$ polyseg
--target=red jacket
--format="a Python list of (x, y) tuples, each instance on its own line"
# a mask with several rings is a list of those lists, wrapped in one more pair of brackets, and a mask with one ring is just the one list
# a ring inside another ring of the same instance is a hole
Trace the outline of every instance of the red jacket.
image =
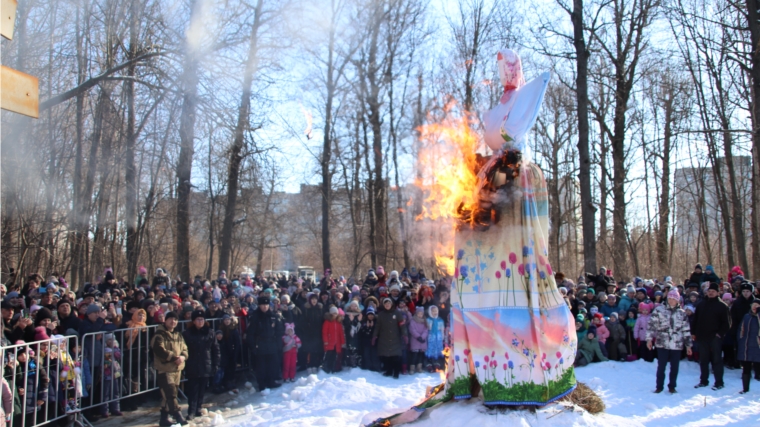
[(345, 336), (342, 322), (343, 318), (338, 315), (332, 315), (328, 312), (325, 316), (325, 321), (322, 327), (322, 335), (324, 346), (324, 350), (327, 351), (333, 350), (339, 353), (342, 352), (342, 348), (345, 343)]

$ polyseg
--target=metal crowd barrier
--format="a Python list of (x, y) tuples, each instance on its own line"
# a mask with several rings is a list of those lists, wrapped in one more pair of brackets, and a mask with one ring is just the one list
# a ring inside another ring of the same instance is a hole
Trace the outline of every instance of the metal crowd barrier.
[[(152, 325), (142, 328), (120, 329), (109, 332), (97, 332), (84, 334), (81, 338), (83, 351), (79, 354), (83, 375), (83, 385), (86, 392), (81, 399), (81, 409), (98, 408), (104, 413), (108, 405), (126, 398), (158, 390), (157, 374), (153, 366), (153, 354), (149, 344), (154, 336), (159, 325)], [(247, 370), (252, 367), (248, 348), (244, 343), (242, 325), (238, 323), (241, 342), (236, 355), (236, 371)], [(212, 330), (220, 330), (222, 318), (206, 319)], [(192, 321), (185, 320), (178, 323), (177, 330), (182, 333)]]
[(74, 424), (82, 425), (81, 418), (78, 417), (82, 387), (76, 364), (80, 348), (78, 336), (66, 336), (64, 337), (13, 345), (2, 347), (3, 378), (7, 383), (12, 396), (13, 404), (10, 416), (10, 426), (34, 427), (69, 417)]

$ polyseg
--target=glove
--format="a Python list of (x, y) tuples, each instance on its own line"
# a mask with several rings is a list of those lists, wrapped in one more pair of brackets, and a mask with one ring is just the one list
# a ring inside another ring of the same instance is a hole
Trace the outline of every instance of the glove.
[(403, 336), (403, 340), (406, 346), (407, 345), (409, 344), (409, 340), (408, 336)]
[(423, 343), (424, 345), (425, 341), (422, 337), (418, 337), (417, 340), (419, 343)]
[(372, 346), (375, 346), (377, 341), (377, 337), (373, 337), (371, 343)]

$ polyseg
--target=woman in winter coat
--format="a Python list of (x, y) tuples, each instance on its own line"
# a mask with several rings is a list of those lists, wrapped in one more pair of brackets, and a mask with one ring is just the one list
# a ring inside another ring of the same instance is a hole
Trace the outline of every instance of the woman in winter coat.
[[(45, 369), (41, 369), (38, 366), (34, 357), (30, 357), (28, 353), (29, 349), (25, 347), (19, 347), (16, 354), (16, 359), (17, 365), (15, 369), (15, 378), (12, 382), (15, 387), (14, 393), (20, 398), (16, 401), (19, 407), (14, 409), (14, 426), (21, 426), (23, 417), (22, 413), (25, 412), (25, 424), (29, 426), (37, 424), (43, 418), (46, 411), (42, 406), (48, 401), (49, 378)], [(6, 371), (6, 378), (13, 378), (13, 369), (7, 366)], [(40, 420), (35, 421), (35, 410)]]
[(377, 324), (373, 334), (372, 345), (377, 345), (378, 355), (383, 362), (384, 370), (383, 376), (392, 376), (397, 380), (401, 371), (401, 359), (403, 348), (408, 342), (408, 337), (405, 316), (400, 312), (395, 309), (392, 299), (388, 297), (383, 299), (383, 308), (385, 309), (378, 314)]
[(654, 361), (654, 352), (646, 346), (646, 336), (650, 317), (650, 313), (653, 308), (653, 303), (645, 303), (643, 302), (638, 304), (638, 312), (639, 312), (634, 329), (634, 337), (636, 340), (638, 348), (638, 353), (640, 358), (650, 362)]
[(205, 321), (205, 311), (196, 309), (192, 314), (192, 322), (183, 333), (183, 337), (188, 349), (189, 356), (185, 366), (185, 373), (187, 380), (184, 391), (188, 399), (188, 420), (201, 416), (201, 412), (206, 386), (210, 377), (214, 376), (220, 364), (220, 350), (214, 332)]
[(308, 301), (304, 306), (303, 314), (300, 323), (296, 323), (296, 334), (301, 338), (302, 346), (299, 352), (302, 361), (301, 366), (305, 366), (308, 370), (309, 374), (316, 373), (322, 361), (323, 355), (322, 328), (324, 313), (322, 305), (318, 301), (318, 294), (310, 294)]
[(680, 296), (677, 290), (672, 290), (668, 293), (666, 304), (660, 305), (655, 309), (648, 322), (646, 336), (646, 346), (650, 351), (656, 346), (658, 363), (655, 394), (664, 391), (665, 369), (670, 362), (670, 372), (668, 388), (670, 393), (676, 393), (676, 385), (682, 349), (686, 348), (687, 354), (691, 356), (692, 348), (692, 343), (689, 320), (684, 310), (680, 308)]
[(322, 339), (325, 353), (323, 365), (323, 370), (327, 373), (341, 372), (342, 368), (342, 360), (343, 350), (346, 345), (345, 334), (343, 326), (343, 319), (337, 307), (332, 306), (324, 316), (324, 321), (322, 325)]
[(743, 390), (739, 393), (744, 394), (749, 392), (749, 386), (751, 377), (751, 373), (753, 366), (756, 373), (760, 371), (760, 300), (754, 299), (751, 303), (750, 312), (745, 315), (741, 323), (737, 337), (738, 345), (738, 350), (737, 357), (741, 364), (742, 368), (742, 378)]
[(377, 346), (372, 344), (375, 329), (377, 324), (376, 313), (374, 307), (367, 307), (364, 319), (359, 332), (361, 352), (361, 368), (366, 370), (377, 371), (381, 371), (381, 364), (377, 350)]
[(427, 348), (428, 334), (427, 323), (425, 317), (425, 309), (421, 306), (416, 308), (414, 315), (409, 323), (408, 329), (410, 340), (409, 374), (414, 374), (415, 370), (420, 373), (422, 372), (425, 355)]

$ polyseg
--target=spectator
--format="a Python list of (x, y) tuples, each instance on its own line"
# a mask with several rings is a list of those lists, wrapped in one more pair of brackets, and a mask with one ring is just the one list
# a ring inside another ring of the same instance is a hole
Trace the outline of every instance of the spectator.
[(648, 323), (646, 335), (647, 348), (651, 350), (656, 345), (658, 363), (655, 393), (662, 393), (664, 386), (666, 364), (670, 363), (670, 372), (668, 389), (671, 394), (676, 393), (677, 381), (681, 353), (685, 346), (688, 356), (692, 353), (691, 345), (690, 327), (686, 313), (680, 307), (680, 296), (677, 291), (671, 290), (667, 296), (667, 303), (656, 308), (653, 313)]
[(627, 352), (625, 344), (626, 333), (625, 329), (619, 320), (619, 316), (617, 312), (613, 312), (606, 323), (607, 328), (609, 331), (609, 337), (606, 344), (607, 348), (608, 358), (614, 361), (620, 361), (626, 356)]
[(360, 334), (362, 315), (358, 302), (353, 301), (347, 305), (343, 322), (343, 326), (345, 337), (346, 348), (344, 354), (345, 364), (349, 367), (356, 367), (360, 366)]
[(417, 373), (421, 373), (423, 369), (423, 365), (427, 348), (428, 333), (427, 324), (425, 317), (425, 309), (422, 307), (416, 307), (414, 315), (409, 323), (408, 330), (410, 338), (409, 374), (415, 374), (415, 368)]
[[(402, 351), (408, 340), (407, 330), (404, 317), (401, 313), (396, 310), (390, 297), (383, 298), (383, 308), (385, 309), (378, 314), (377, 324), (373, 334), (372, 345), (377, 345), (378, 355), (383, 363), (384, 371), (383, 376), (393, 376), (394, 379), (398, 379), (401, 369), (401, 361)], [(378, 267), (378, 272), (382, 271), (382, 267)], [(384, 281), (384, 272), (382, 273)]]
[(710, 283), (707, 293), (707, 298), (700, 302), (694, 315), (694, 325), (695, 329), (692, 333), (692, 338), (698, 342), (700, 354), (700, 367), (701, 371), (700, 382), (695, 388), (705, 387), (709, 385), (709, 366), (712, 364), (715, 383), (712, 390), (719, 390), (724, 387), (723, 376), (723, 364), (721, 356), (721, 352), (723, 339), (730, 329), (731, 321), (728, 307), (719, 297), (719, 285), (715, 283)]
[(295, 326), (291, 323), (285, 323), (285, 334), (282, 338), (283, 342), (283, 382), (294, 382), (296, 370), (297, 358), (298, 349), (302, 346), (300, 339), (295, 333)]
[(233, 319), (229, 314), (222, 315), (222, 321), (220, 329), (217, 333), (221, 332), (222, 337), (218, 343), (220, 348), (220, 367), (223, 371), (222, 384), (221, 388), (217, 390), (218, 392), (227, 391), (231, 391), (236, 392), (235, 386), (237, 365), (240, 361), (240, 356), (242, 353), (242, 344), (237, 319)]
[(690, 284), (693, 283), (697, 284), (699, 287), (704, 281), (705, 283), (705, 276), (702, 269), (702, 265), (700, 263), (696, 264), (692, 273), (690, 276), (688, 283)]
[(165, 316), (164, 324), (159, 326), (151, 342), (151, 346), (154, 357), (154, 367), (157, 372), (157, 383), (162, 395), (160, 427), (171, 427), (174, 423), (170, 420), (169, 415), (173, 416), (176, 422), (181, 425), (186, 425), (187, 421), (182, 417), (177, 397), (181, 377), (181, 373), (185, 366), (185, 361), (188, 356), (188, 349), (182, 335), (175, 329), (178, 323), (177, 314), (169, 311)]
[(377, 346), (373, 343), (373, 338), (376, 327), (376, 313), (374, 307), (370, 306), (366, 310), (365, 320), (362, 324), (360, 331), (360, 341), (362, 348), (362, 352), (361, 365), (362, 369), (373, 371), (380, 371), (381, 365), (377, 350)]
[(341, 316), (337, 307), (332, 306), (324, 316), (325, 320), (322, 327), (322, 339), (325, 353), (323, 366), (323, 370), (328, 373), (340, 372), (342, 369), (342, 360), (343, 350), (346, 345), (345, 333), (343, 327), (343, 316)]
[(187, 379), (185, 390), (188, 400), (188, 413), (187, 420), (191, 420), (202, 415), (200, 411), (203, 403), (206, 387), (210, 378), (214, 376), (219, 367), (220, 359), (220, 352), (218, 343), (215, 337), (215, 333), (205, 321), (203, 310), (195, 310), (192, 315), (192, 321), (188, 328), (182, 333), (189, 355), (186, 365), (185, 375)]
[(640, 358), (650, 362), (654, 361), (654, 352), (645, 345), (649, 319), (650, 319), (650, 313), (653, 308), (653, 303), (640, 303), (638, 307), (639, 312), (634, 329), (634, 338), (636, 339), (638, 348), (638, 354)]
[(309, 374), (316, 373), (322, 360), (323, 351), (322, 334), (323, 310), (322, 304), (318, 302), (318, 295), (313, 293), (309, 295), (308, 300), (304, 307), (304, 311), (300, 325), (297, 325), (297, 333), (302, 339), (302, 346), (301, 351), (303, 355), (303, 361), (302, 366), (306, 367)]
[(582, 367), (591, 363), (608, 361), (608, 359), (602, 354), (600, 346), (596, 336), (596, 327), (590, 326), (586, 332), (585, 338), (578, 341), (578, 348), (575, 362), (575, 366)]
[(705, 268), (705, 273), (702, 282), (721, 283), (721, 279), (716, 275), (712, 266), (712, 265), (707, 264)]
[(256, 370), (256, 377), (260, 390), (277, 388), (281, 385), (276, 383), (276, 377), (280, 374), (273, 371), (272, 367), (277, 367), (280, 363), (276, 360), (281, 348), (282, 337), (284, 333), (281, 316), (270, 310), (270, 299), (267, 295), (258, 297), (258, 309), (249, 315), (249, 325), (247, 331), (247, 336), (255, 358)]
[(760, 300), (754, 298), (750, 304), (750, 311), (744, 317), (739, 328), (737, 337), (738, 345), (738, 358), (742, 367), (742, 381), (743, 389), (740, 394), (748, 393), (750, 388), (749, 386), (753, 367), (755, 374), (755, 379), (760, 381), (760, 318), (758, 312), (760, 308)]

